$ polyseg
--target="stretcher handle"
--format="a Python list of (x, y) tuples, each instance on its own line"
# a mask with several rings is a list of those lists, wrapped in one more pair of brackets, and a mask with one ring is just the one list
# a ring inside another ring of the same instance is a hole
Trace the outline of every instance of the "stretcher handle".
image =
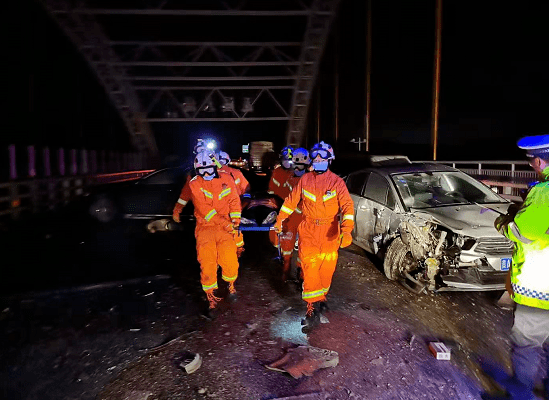
[(244, 226), (240, 225), (238, 228), (238, 230), (243, 231), (267, 231), (274, 230), (274, 226)]

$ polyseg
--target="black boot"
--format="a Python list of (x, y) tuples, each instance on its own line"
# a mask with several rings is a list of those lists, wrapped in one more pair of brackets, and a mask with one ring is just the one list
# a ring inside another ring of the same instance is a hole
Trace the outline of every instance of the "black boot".
[(318, 309), (318, 304), (316, 308), (314, 303), (307, 303), (307, 311), (306, 316), (301, 322), (302, 326), (302, 332), (307, 334), (311, 332), (316, 326), (320, 325), (320, 315)]
[(238, 299), (237, 293), (235, 288), (234, 286), (234, 282), (230, 282), (229, 284), (228, 291), (229, 289), (229, 294), (227, 298), (230, 304), (235, 303)]

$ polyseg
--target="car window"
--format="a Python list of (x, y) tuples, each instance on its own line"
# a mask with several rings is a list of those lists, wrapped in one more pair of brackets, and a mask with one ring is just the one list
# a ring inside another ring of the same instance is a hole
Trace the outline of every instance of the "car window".
[(489, 203), (493, 203), (506, 202), (506, 200), (500, 197), (475, 179), (460, 171), (436, 171), (434, 172), (426, 171), (406, 174), (397, 174), (392, 177), (398, 191), (407, 207), (418, 208), (425, 208), (456, 204)]
[(363, 187), (369, 172), (357, 172), (359, 173), (350, 174), (347, 179), (346, 183), (349, 193), (361, 196)]
[[(367, 181), (366, 185), (364, 189), (363, 196), (379, 203), (386, 206), (389, 204), (387, 204), (388, 194), (390, 189), (389, 184), (385, 178), (375, 173), (371, 173)], [(394, 197), (392, 201), (394, 208)]]
[(171, 168), (154, 172), (140, 180), (140, 184), (153, 185), (161, 185), (182, 184), (186, 175), (186, 170), (182, 168)]

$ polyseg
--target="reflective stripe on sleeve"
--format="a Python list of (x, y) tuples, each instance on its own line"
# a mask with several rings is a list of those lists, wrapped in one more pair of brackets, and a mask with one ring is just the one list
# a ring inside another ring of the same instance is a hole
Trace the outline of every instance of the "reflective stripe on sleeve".
[(354, 221), (354, 215), (350, 214), (347, 214), (343, 216), (343, 221), (348, 220)]
[(214, 209), (213, 209), (205, 216), (205, 220), (209, 222), (213, 217), (213, 216), (217, 214), (217, 211)]
[(268, 194), (274, 194), (274, 191), (268, 191)]
[(332, 191), (334, 192), (329, 192), (325, 195), (323, 197), (323, 201), (325, 202), (335, 197), (336, 197), (337, 194), (336, 191)]
[(272, 182), (277, 186), (280, 187), (280, 184), (276, 179), (272, 178)]
[(182, 200), (184, 199), (179, 198), (177, 202), (178, 203), (184, 206), (188, 204), (188, 201)]
[(316, 202), (316, 196), (313, 194), (304, 189), (302, 189), (302, 192), (305, 197), (313, 201), (314, 202)]
[(213, 197), (212, 193), (202, 188), (199, 189), (205, 194), (205, 196), (211, 199), (213, 199)]
[(229, 214), (231, 218), (241, 218), (241, 212), (230, 212), (230, 214)]
[(297, 207), (295, 211), (300, 214), (302, 214), (302, 210), (298, 208)]
[(228, 189), (225, 189), (219, 194), (218, 199), (220, 200), (224, 197), (230, 194), (231, 192), (231, 188), (226, 188)]
[(280, 210), (281, 211), (286, 213), (290, 215), (295, 211), (291, 209), (284, 205), (283, 205)]
[(240, 178), (238, 178), (235, 180), (235, 184), (237, 184), (237, 186), (240, 182)]
[(533, 241), (523, 236), (522, 235), (517, 225), (513, 221), (509, 223), (509, 227), (514, 236), (523, 243), (525, 244), (529, 244), (533, 242)]

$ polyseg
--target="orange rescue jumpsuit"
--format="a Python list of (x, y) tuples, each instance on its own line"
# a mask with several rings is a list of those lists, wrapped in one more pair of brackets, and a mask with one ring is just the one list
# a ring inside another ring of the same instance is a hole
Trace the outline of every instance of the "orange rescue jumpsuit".
[[(285, 185), (289, 177), (293, 175), (293, 170), (286, 169), (279, 165), (272, 172), (270, 180), (268, 186), (268, 193), (273, 194), (280, 198), (283, 201), (289, 194), (291, 190)], [(273, 231), (269, 231), (269, 238), (274, 247), (278, 246), (278, 235)]]
[[(293, 252), (298, 231), (298, 227), (303, 218), (300, 207), (302, 202), (300, 202), (295, 210), (286, 220), (279, 238), (280, 242), (281, 252), (284, 264), (283, 271), (283, 279), (286, 279), (290, 269), (291, 258)], [(301, 178), (292, 174), (283, 185), (287, 192), (285, 199), (290, 194), (292, 190), (297, 184)], [(300, 268), (300, 258), (298, 257), (297, 263)]]
[(232, 220), (240, 221), (241, 213), (240, 199), (233, 178), (227, 173), (219, 171), (219, 177), (206, 182), (201, 176), (196, 176), (182, 189), (180, 197), (173, 212), (177, 217), (188, 201), (193, 201), (196, 226), (195, 233), (197, 254), (201, 269), (201, 282), (203, 290), (211, 293), (218, 288), (217, 279), (217, 270), (218, 264), (222, 269), (222, 279), (228, 282), (233, 282), (237, 279), (239, 266), (237, 257)]
[(299, 243), (299, 256), (304, 277), (302, 299), (309, 303), (324, 301), (331, 285), (332, 278), (337, 262), (341, 238), (340, 232), (350, 235), (354, 225), (354, 211), (353, 202), (343, 180), (329, 170), (322, 174), (313, 173), (306, 173), (299, 181), (283, 204), (277, 220), (277, 225), (294, 212), (301, 200), (301, 208), (303, 215), (303, 220), (298, 227)]
[[(237, 190), (239, 197), (246, 193), (249, 193), (250, 189), (250, 185), (248, 181), (244, 176), (240, 170), (235, 168), (229, 167), (228, 165), (224, 165), (220, 170), (226, 172), (231, 175), (234, 180)], [(243, 252), (244, 240), (242, 232), (238, 231), (234, 236), (237, 249), (237, 254), (241, 254)]]

